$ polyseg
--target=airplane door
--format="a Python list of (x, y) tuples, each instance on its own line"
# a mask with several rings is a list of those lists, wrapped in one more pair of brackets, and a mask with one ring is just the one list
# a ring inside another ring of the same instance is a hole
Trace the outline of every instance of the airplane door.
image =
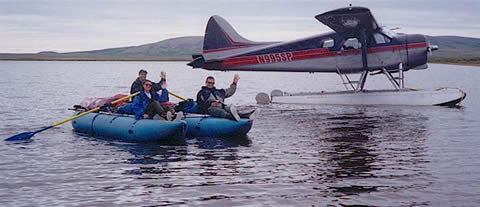
[(337, 66), (340, 73), (345, 73), (360, 72), (363, 67), (362, 58), (362, 53), (361, 44), (358, 38), (350, 38), (346, 40), (345, 40), (342, 46), (339, 51), (338, 50), (336, 56), (337, 62)]
[(398, 66), (401, 61), (400, 50), (401, 48), (396, 45), (392, 44), (392, 42), (390, 38), (382, 34), (377, 32), (372, 34), (370, 41), (368, 52), (368, 57), (367, 55), (369, 67), (380, 68), (398, 68)]

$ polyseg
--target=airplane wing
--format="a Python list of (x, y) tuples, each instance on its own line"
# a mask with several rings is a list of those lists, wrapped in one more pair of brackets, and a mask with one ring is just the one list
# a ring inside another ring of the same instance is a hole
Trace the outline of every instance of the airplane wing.
[(347, 7), (334, 10), (315, 16), (316, 19), (329, 27), (336, 32), (342, 34), (355, 34), (365, 29), (369, 32), (376, 31), (379, 27), (376, 21), (368, 8), (360, 7)]

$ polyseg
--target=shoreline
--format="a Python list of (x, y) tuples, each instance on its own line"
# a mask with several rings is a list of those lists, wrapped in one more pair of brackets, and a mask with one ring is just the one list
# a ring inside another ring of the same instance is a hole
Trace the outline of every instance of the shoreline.
[(451, 65), (466, 66), (480, 67), (480, 62), (468, 63), (451, 62), (430, 62), (428, 63), (437, 64), (442, 64)]
[[(193, 59), (189, 58), (177, 57), (179, 58), (0, 58), (0, 61), (118, 61), (123, 62), (121, 61), (132, 62), (144, 62), (142, 61), (149, 62), (163, 62), (190, 61)], [(458, 65), (465, 66), (469, 66), (480, 67), (480, 62), (475, 61), (471, 62), (467, 61), (468, 62), (464, 62), (452, 61), (453, 62), (445, 61), (433, 61), (427, 63), (437, 64)]]

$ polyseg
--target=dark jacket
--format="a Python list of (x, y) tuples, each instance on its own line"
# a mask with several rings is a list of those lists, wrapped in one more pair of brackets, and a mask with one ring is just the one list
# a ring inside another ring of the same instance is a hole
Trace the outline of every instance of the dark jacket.
[(215, 87), (211, 88), (211, 89), (205, 86), (203, 86), (199, 92), (197, 94), (197, 113), (203, 114), (207, 114), (208, 113), (208, 109), (211, 105), (213, 101), (214, 102), (217, 101), (221, 103), (218, 107), (224, 107), (224, 99), (229, 97), (233, 95), (235, 93), (236, 89), (236, 84), (232, 83), (229, 88), (225, 89), (216, 89)]
[[(132, 83), (131, 88), (130, 94), (132, 94), (136, 92), (144, 90), (143, 87), (143, 82), (138, 78)], [(152, 89), (156, 92), (160, 91), (162, 89), (161, 85), (167, 80), (165, 79), (161, 79), (160, 82), (156, 83), (152, 82)]]
[(121, 109), (126, 112), (131, 111), (134, 115), (135, 113), (135, 118), (136, 120), (143, 119), (144, 114), (146, 109), (148, 105), (151, 101), (158, 101), (161, 103), (170, 101), (169, 100), (168, 93), (168, 89), (162, 89), (161, 92), (161, 96), (157, 93), (152, 91), (151, 94), (151, 99), (149, 98), (143, 90), (139, 95), (135, 96), (132, 103), (127, 105), (124, 109)]

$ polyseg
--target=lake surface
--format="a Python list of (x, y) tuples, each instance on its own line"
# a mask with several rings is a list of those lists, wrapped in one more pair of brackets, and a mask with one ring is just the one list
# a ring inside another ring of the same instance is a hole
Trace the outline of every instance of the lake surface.
[[(135, 206), (158, 205), (211, 206), (321, 206), (331, 205), (418, 206), (477, 206), (480, 200), (480, 67), (440, 65), (431, 64), (428, 70), (406, 72), (406, 87), (418, 88), (459, 87), (468, 94), (461, 108), (388, 106), (314, 106), (280, 105), (259, 106), (254, 103), (257, 92), (269, 92), (275, 88), (290, 92), (342, 90), (344, 85), (336, 74), (275, 73), (263, 72), (241, 72), (237, 93), (226, 101), (241, 107), (258, 107), (260, 112), (248, 136), (244, 138), (188, 138), (186, 145), (174, 146), (115, 142), (74, 133), (70, 124), (65, 124), (38, 134), (26, 142), (5, 142), (3, 139), (24, 131), (32, 131), (70, 117), (73, 111), (66, 110), (86, 97), (105, 97), (120, 93), (127, 93), (140, 68), (148, 70), (148, 78), (157, 82), (161, 70), (167, 71), (169, 90), (185, 97), (194, 97), (208, 75), (215, 75), (217, 88), (227, 87), (233, 78), (234, 72), (216, 72), (190, 69), (185, 62), (30, 62), (2, 61), (0, 65), (0, 138), (0, 206)], [(367, 82), (367, 88), (392, 88), (385, 76), (373, 76)]]

